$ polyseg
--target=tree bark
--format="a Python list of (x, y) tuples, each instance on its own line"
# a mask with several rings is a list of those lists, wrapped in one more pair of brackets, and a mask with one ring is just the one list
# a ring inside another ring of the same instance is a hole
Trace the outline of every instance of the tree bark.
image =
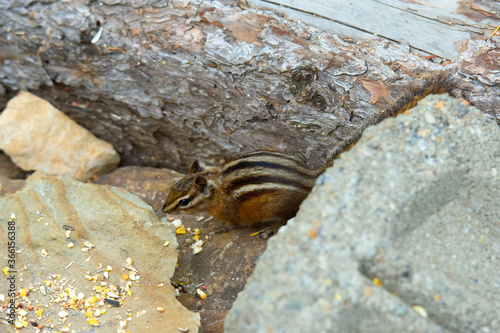
[(46, 99), (99, 137), (111, 143), (121, 155), (123, 163), (171, 168), (184, 171), (195, 157), (216, 163), (244, 152), (266, 148), (276, 148), (301, 156), (310, 166), (319, 166), (328, 159), (332, 148), (404, 94), (425, 73), (452, 69), (460, 82), (458, 88), (468, 100), (498, 122), (500, 116), (499, 65), (498, 38), (470, 40), (456, 62), (443, 65), (439, 59), (415, 55), (410, 47), (382, 39), (358, 41), (339, 37), (287, 18), (276, 11), (241, 7), (235, 0), (209, 1), (145, 1), (85, 0), (59, 1), (3, 1), (0, 5), (0, 91), (0, 107), (19, 89), (26, 89)]

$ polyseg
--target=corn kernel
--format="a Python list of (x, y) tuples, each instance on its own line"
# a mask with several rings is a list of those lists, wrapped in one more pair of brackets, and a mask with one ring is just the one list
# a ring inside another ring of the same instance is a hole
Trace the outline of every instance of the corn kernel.
[(207, 295), (200, 289), (197, 289), (196, 292), (198, 296), (202, 299), (205, 299)]

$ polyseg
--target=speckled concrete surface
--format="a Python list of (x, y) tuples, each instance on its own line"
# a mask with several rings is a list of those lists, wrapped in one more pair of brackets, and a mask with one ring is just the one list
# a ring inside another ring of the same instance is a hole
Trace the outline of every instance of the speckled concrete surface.
[(500, 196), (500, 131), (497, 125), (472, 107), (467, 107), (460, 101), (443, 95), (427, 97), (407, 115), (387, 120), (367, 130), (360, 142), (318, 180), (318, 185), (304, 203), (297, 217), (269, 243), (267, 249), (227, 317), (225, 332), (500, 332), (500, 209), (497, 201)]

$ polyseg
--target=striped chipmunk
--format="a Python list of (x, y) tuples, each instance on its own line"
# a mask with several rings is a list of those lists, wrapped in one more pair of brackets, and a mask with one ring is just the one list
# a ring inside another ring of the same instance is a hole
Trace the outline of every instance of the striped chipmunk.
[(163, 207), (163, 212), (196, 214), (207, 212), (217, 219), (234, 225), (245, 226), (254, 226), (260, 224), (276, 224), (278, 228), (296, 214), (302, 201), (306, 198), (314, 185), (316, 179), (343, 152), (347, 150), (359, 140), (364, 129), (385, 119), (405, 111), (416, 105), (419, 100), (430, 94), (440, 94), (450, 91), (454, 84), (451, 74), (444, 72), (439, 75), (423, 81), (421, 86), (412, 87), (401, 100), (379, 114), (345, 141), (339, 144), (332, 152), (332, 157), (326, 165), (318, 169), (310, 169), (298, 158), (276, 150), (266, 150), (251, 152), (232, 159), (220, 166), (209, 166), (197, 160), (190, 165), (189, 174), (173, 185)]

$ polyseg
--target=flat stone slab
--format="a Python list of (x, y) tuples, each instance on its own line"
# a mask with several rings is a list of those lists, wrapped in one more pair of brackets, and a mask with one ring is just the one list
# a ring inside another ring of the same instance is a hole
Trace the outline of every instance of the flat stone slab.
[[(170, 282), (178, 259), (178, 245), (172, 223), (158, 221), (154, 211), (138, 197), (116, 187), (82, 183), (71, 177), (54, 177), (38, 171), (28, 178), (23, 189), (0, 200), (0, 244), (4, 258), (10, 255), (12, 262), (4, 261), (1, 266), (3, 278), (0, 282), (0, 306), (9, 305), (11, 300), (23, 306), (15, 308), (15, 324), (21, 327), (32, 320), (51, 331), (70, 332), (74, 330), (78, 332), (177, 332), (179, 327), (196, 333), (200, 324), (200, 314), (186, 310), (176, 299), (174, 289)], [(1, 317), (8, 316), (8, 310), (2, 309)], [(9, 328), (1, 323), (2, 331)]]
[(367, 129), (359, 143), (318, 179), (316, 187), (303, 204), (298, 215), (285, 229), (272, 239), (244, 289), (239, 295), (225, 321), (225, 332), (500, 332), (500, 209), (497, 201), (500, 196), (500, 131), (497, 125), (472, 107), (468, 107), (461, 101), (444, 95), (427, 97), (407, 115), (402, 115)]

